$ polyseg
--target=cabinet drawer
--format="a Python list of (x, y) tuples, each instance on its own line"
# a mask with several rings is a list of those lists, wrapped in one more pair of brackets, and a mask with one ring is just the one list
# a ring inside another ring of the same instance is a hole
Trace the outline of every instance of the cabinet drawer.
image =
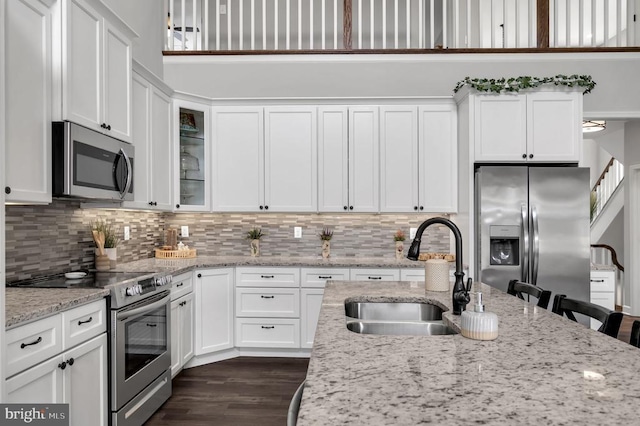
[(102, 333), (106, 332), (107, 313), (105, 300), (103, 299), (84, 305), (78, 307), (62, 313), (63, 337), (63, 348), (66, 349), (73, 347)]
[(331, 268), (323, 268), (311, 269), (303, 268), (301, 271), (301, 287), (312, 288), (324, 288), (327, 280), (349, 280), (349, 269)]
[(299, 287), (300, 279), (300, 270), (297, 268), (283, 268), (266, 267), (262, 268), (237, 268), (236, 273), (236, 286), (241, 287)]
[(236, 338), (235, 346), (240, 347), (281, 348), (300, 348), (300, 321), (297, 319), (260, 319), (240, 318), (236, 320)]
[(6, 358), (7, 362), (6, 377), (9, 377), (61, 352), (62, 352), (62, 321), (60, 314), (17, 327), (6, 331)]
[(422, 282), (425, 281), (425, 272), (424, 268), (414, 268), (410, 269), (400, 269), (400, 281), (418, 281)]
[(590, 287), (592, 292), (615, 292), (615, 275), (614, 271), (596, 271), (590, 273)]
[(350, 274), (350, 279), (358, 281), (399, 281), (400, 277), (399, 269), (377, 269), (351, 269)]
[(193, 272), (188, 272), (190, 273), (181, 274), (174, 277), (173, 278), (171, 290), (171, 301), (176, 300), (181, 297), (193, 291)]
[(236, 316), (241, 317), (292, 317), (297, 318), (300, 314), (300, 289), (278, 288), (273, 289), (261, 288), (236, 288)]

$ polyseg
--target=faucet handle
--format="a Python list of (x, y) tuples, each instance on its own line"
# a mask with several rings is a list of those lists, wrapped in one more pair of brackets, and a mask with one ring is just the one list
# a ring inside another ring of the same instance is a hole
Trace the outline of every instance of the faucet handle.
[(473, 281), (471, 277), (469, 277), (467, 281), (466, 290), (467, 293), (471, 292), (471, 289)]

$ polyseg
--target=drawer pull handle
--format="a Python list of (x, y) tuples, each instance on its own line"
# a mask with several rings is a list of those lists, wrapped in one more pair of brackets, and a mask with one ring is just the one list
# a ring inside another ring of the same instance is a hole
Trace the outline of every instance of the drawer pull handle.
[(67, 363), (63, 361), (62, 363), (58, 364), (58, 367), (63, 370), (66, 368)]
[(262, 329), (273, 329), (276, 327), (274, 326), (261, 326)]
[(90, 323), (93, 319), (92, 317), (89, 317), (89, 319), (84, 321), (80, 320), (79, 319), (78, 324), (79, 326), (86, 323)]
[(149, 327), (157, 327), (157, 324), (153, 324), (147, 323), (146, 326)]
[(332, 276), (320, 276), (317, 278), (322, 279), (332, 279)]
[(273, 275), (261, 275), (261, 278), (264, 278), (271, 279), (276, 277)]
[(178, 305), (183, 306), (184, 306), (188, 303), (185, 301), (182, 302)]
[(184, 283), (182, 282), (178, 284), (177, 283), (176, 287), (180, 287), (184, 285)]
[(589, 281), (593, 282), (597, 282), (602, 283), (606, 281), (603, 279), (595, 280), (593, 279)]
[(70, 367), (71, 366), (73, 365), (75, 361), (73, 357), (71, 358), (68, 360), (67, 359), (67, 363)]
[(41, 342), (42, 342), (42, 337), (38, 337), (38, 339), (30, 343), (21, 343), (21, 349), (23, 349), (28, 346), (35, 345)]
[(373, 276), (375, 277), (369, 276), (368, 279), (373, 280), (380, 280), (383, 278), (379, 276)]
[(261, 298), (266, 299), (273, 299), (276, 297), (272, 295), (270, 296), (261, 295)]

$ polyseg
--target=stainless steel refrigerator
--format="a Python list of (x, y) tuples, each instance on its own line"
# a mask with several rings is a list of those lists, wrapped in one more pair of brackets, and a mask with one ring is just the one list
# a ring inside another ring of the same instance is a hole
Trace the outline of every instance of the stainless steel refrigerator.
[(569, 297), (588, 301), (590, 297), (590, 264), (589, 169), (574, 167), (516, 166), (481, 166), (476, 169), (475, 177), (476, 193), (475, 201), (476, 217), (477, 271), (480, 281), (505, 291), (511, 278), (534, 284), (555, 294), (565, 294)]

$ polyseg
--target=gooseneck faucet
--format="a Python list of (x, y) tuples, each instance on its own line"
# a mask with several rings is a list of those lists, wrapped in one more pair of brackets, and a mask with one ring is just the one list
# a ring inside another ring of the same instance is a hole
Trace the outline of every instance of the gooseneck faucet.
[(421, 240), (422, 235), (427, 228), (434, 224), (441, 224), (446, 226), (454, 233), (455, 243), (456, 269), (454, 274), (455, 278), (455, 282), (452, 293), (453, 315), (460, 315), (470, 301), (469, 290), (470, 292), (470, 285), (466, 289), (463, 280), (464, 274), (462, 264), (462, 239), (460, 231), (456, 225), (448, 219), (439, 217), (425, 220), (418, 228), (414, 239), (409, 249), (407, 256), (409, 260), (417, 261), (419, 256)]

